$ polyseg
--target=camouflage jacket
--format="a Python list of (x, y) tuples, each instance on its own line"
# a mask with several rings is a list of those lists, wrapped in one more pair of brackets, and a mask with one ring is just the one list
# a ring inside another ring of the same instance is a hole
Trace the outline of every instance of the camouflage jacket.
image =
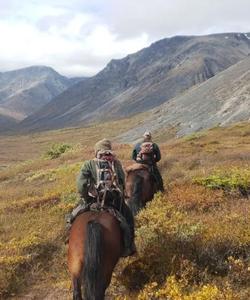
[[(88, 190), (91, 185), (95, 185), (97, 182), (97, 177), (96, 162), (94, 159), (92, 160), (85, 161), (81, 168), (80, 172), (77, 178), (77, 187), (78, 191), (82, 197), (86, 199), (88, 195)], [(117, 182), (121, 191), (124, 192), (125, 186), (125, 174), (123, 170), (122, 166), (119, 160), (115, 160), (114, 162), (114, 166), (117, 177)]]

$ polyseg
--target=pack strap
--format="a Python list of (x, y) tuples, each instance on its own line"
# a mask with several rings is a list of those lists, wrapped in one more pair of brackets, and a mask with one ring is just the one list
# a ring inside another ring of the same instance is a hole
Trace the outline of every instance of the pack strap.
[[(117, 175), (115, 170), (114, 161), (101, 160), (101, 159), (96, 158), (94, 159), (96, 168), (97, 180), (95, 186), (95, 188), (97, 196), (96, 198), (98, 203), (102, 206), (104, 206), (105, 205), (106, 195), (108, 191), (112, 190), (116, 190), (121, 194), (123, 193), (119, 187)], [(110, 172), (111, 176), (111, 180), (101, 180), (101, 173), (103, 173), (104, 172)], [(105, 161), (106, 164), (107, 162), (110, 168), (101, 168), (101, 161)], [(103, 191), (102, 199), (100, 199), (100, 196), (99, 189), (102, 185), (102, 193)]]

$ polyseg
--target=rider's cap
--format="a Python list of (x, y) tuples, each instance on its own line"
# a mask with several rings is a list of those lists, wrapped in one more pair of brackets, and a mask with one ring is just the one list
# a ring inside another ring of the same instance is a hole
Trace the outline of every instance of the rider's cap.
[(152, 136), (150, 131), (146, 131), (143, 135), (145, 137), (151, 137)]
[(109, 150), (111, 151), (112, 149), (112, 145), (110, 140), (107, 139), (103, 139), (99, 141), (95, 144), (94, 148), (95, 152), (96, 153), (100, 151), (105, 151)]

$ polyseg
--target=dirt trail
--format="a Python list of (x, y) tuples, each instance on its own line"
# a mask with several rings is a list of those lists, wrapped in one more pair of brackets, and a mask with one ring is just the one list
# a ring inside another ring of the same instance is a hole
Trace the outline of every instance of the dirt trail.
[[(22, 293), (14, 296), (14, 295), (8, 298), (8, 299), (15, 300), (65, 300), (71, 300), (72, 298), (72, 293), (71, 289), (65, 288), (56, 288), (42, 284), (40, 286), (36, 285), (29, 288), (29, 289)], [(111, 296), (107, 290), (105, 300), (114, 300), (114, 297)]]
[(71, 300), (72, 298), (71, 291), (68, 289), (60, 288), (56, 288), (45, 286), (33, 286), (26, 291), (18, 295), (10, 297), (9, 299), (14, 300), (44, 300), (42, 299), (51, 300), (58, 300), (56, 299), (65, 300)]

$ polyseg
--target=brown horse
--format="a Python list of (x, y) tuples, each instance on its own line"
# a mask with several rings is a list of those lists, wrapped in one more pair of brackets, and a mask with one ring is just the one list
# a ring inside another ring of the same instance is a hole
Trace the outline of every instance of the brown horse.
[[(123, 249), (122, 234), (119, 223), (115, 217), (109, 213), (104, 211), (98, 212), (91, 212), (93, 211), (80, 214), (73, 223), (70, 231), (68, 253), (68, 266), (72, 277), (73, 291), (73, 300), (103, 300), (105, 296), (105, 289), (109, 286), (111, 279), (113, 270), (121, 255)], [(82, 288), (83, 286), (83, 298), (82, 295)]]
[(126, 193), (127, 203), (131, 210), (134, 216), (140, 211), (140, 209), (144, 208), (147, 202), (153, 199), (154, 194), (156, 191), (156, 185), (147, 165), (141, 164), (136, 163), (126, 168)]

